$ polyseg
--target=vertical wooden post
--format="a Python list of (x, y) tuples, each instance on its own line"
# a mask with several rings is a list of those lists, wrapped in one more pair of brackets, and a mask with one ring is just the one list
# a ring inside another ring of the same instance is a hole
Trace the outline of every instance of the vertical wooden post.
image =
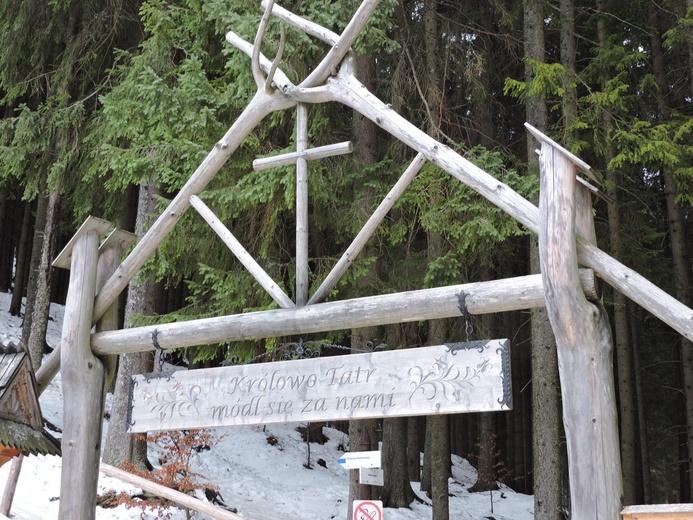
[[(575, 164), (567, 153), (548, 139), (543, 139), (540, 158), (541, 176), (539, 239), (541, 271), (546, 294), (547, 312), (556, 338), (561, 386), (563, 397), (563, 416), (567, 440), (571, 502), (571, 518), (578, 520), (616, 519), (619, 515), (622, 492), (618, 430), (613, 379), (612, 356), (613, 349), (609, 325), (602, 308), (587, 301), (579, 283), (575, 232), (576, 222)], [(584, 219), (578, 226), (589, 233)]]
[(5, 487), (0, 504), (0, 514), (9, 517), (14, 496), (24, 457), (24, 454), (20, 454), (14, 458), (13, 457), (10, 473), (6, 482)]
[[(99, 250), (100, 254), (97, 267), (97, 276), (96, 289), (100, 289), (119, 264), (123, 251), (137, 240), (137, 235), (119, 230), (115, 230), (102, 245)], [(23, 461), (24, 455), (20, 454), (13, 459), (10, 472), (0, 504), (0, 514), (9, 516), (15, 492)], [(96, 324), (96, 331), (114, 330), (118, 328), (118, 306), (116, 301)], [(104, 382), (103, 393), (104, 397), (115, 374), (117, 360), (117, 356), (111, 355), (103, 358), (104, 368)], [(103, 405), (100, 412), (103, 417)]]
[(86, 520), (95, 519), (96, 497), (101, 446), (102, 414), (104, 371), (102, 363), (92, 353), (90, 347), (90, 333), (94, 302), (99, 241), (101, 236), (97, 230), (83, 226), (76, 238), (72, 251), (70, 280), (63, 324), (61, 362), (64, 409), (63, 422), (61, 487), (59, 514), (59, 520)]
[[(121, 258), (125, 250), (137, 241), (138, 235), (120, 230), (114, 230), (106, 239), (99, 249), (96, 280), (96, 288), (97, 294), (120, 264)], [(118, 302), (116, 299), (96, 323), (96, 332), (99, 332), (118, 329)], [(103, 396), (105, 396), (116, 374), (117, 355), (110, 355), (100, 358), (104, 366), (104, 375)], [(103, 416), (103, 408), (101, 411)]]
[[(308, 301), (309, 284), (308, 276), (308, 167), (306, 158), (299, 156), (296, 161), (296, 289), (295, 303), (297, 307), (305, 306)], [(300, 102), (297, 107), (297, 123), (296, 152), (304, 152), (308, 147), (308, 124), (308, 106)]]

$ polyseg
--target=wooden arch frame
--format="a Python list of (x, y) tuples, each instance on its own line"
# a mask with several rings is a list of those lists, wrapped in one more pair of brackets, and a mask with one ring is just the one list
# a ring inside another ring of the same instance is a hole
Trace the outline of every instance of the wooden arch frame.
[[(566, 418), (574, 519), (615, 518), (619, 511), (621, 490), (615, 415), (612, 400), (613, 386), (608, 352), (594, 365), (587, 353), (611, 343), (597, 308), (582, 295), (594, 296), (594, 274), (693, 341), (693, 311), (632, 270), (605, 254), (591, 240), (588, 227), (575, 224), (589, 212), (575, 212), (575, 200), (590, 200), (581, 187), (576, 194), (575, 169), (588, 172), (590, 167), (536, 130), (530, 128), (542, 144), (542, 210), (516, 192), (405, 120), (358, 82), (353, 73), (350, 48), (377, 5), (379, 0), (364, 0), (340, 36), (264, 0), (265, 11), (254, 45), (229, 32), (226, 40), (249, 56), (258, 90), (244, 111), (211, 151), (163, 213), (120, 265), (113, 261), (114, 248), (108, 248), (111, 260), (97, 268), (106, 254), (98, 251), (103, 226), (94, 220), (83, 228), (63, 259), (70, 258), (72, 273), (62, 343), (36, 373), (39, 389), (45, 388), (62, 364), (65, 396), (70, 396), (70, 413), (80, 413), (79, 420), (67, 421), (64, 433), (60, 519), (93, 518), (98, 468), (98, 436), (93, 428), (78, 428), (79, 424), (99, 423), (102, 412), (97, 396), (103, 386), (104, 370), (99, 357), (154, 349), (151, 326), (115, 332), (112, 317), (113, 307), (119, 295), (191, 204), (205, 213), (198, 195), (258, 123), (271, 112), (299, 106), (299, 128), (295, 158), (299, 177), (305, 173), (305, 161), (311, 157), (305, 143), (305, 106), (312, 103), (339, 102), (357, 111), (418, 153), (402, 183), (427, 159), (442, 168), (541, 237), (542, 275), (320, 304), (329, 290), (319, 289), (309, 299), (304, 270), (296, 274), (301, 286), (294, 304), (268, 280), (262, 283), (283, 309), (157, 326), (157, 343), (163, 348), (175, 348), (224, 340), (260, 338), (292, 333), (347, 328), (357, 320), (359, 326), (460, 316), (458, 293), (465, 291), (468, 312), (478, 314), (547, 305), (558, 344), (561, 367), (564, 398), (572, 416)], [(278, 67), (259, 52), (266, 23), (271, 15), (331, 45), (328, 54), (311, 74), (295, 86)], [(365, 230), (335, 269), (334, 279), (346, 268), (368, 234)], [(586, 385), (597, 402), (594, 408), (580, 406), (580, 385)], [(305, 264), (306, 237), (297, 233), (297, 265)], [(569, 321), (572, 326), (589, 326), (590, 333), (582, 336), (563, 326)], [(577, 448), (590, 439), (596, 442), (587, 452)], [(577, 382), (566, 363), (581, 370)], [(551, 254), (567, 243), (562, 255)], [(308, 201), (299, 193), (299, 205)], [(369, 312), (377, 305), (378, 313)]]

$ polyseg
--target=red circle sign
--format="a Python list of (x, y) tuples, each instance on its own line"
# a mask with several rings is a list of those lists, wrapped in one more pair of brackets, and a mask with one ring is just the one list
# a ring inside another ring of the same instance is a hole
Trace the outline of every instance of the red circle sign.
[(353, 516), (353, 520), (383, 520), (382, 506), (382, 502), (378, 501), (354, 501)]

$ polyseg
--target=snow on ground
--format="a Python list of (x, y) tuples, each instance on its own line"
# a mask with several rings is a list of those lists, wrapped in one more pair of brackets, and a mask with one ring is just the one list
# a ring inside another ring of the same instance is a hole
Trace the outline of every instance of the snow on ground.
[[(217, 485), (226, 505), (236, 509), (239, 515), (252, 520), (345, 519), (349, 516), (347, 471), (336, 463), (348, 441), (346, 434), (334, 429), (324, 428), (329, 441), (324, 445), (310, 444), (310, 469), (306, 468), (308, 449), (296, 429), (300, 424), (221, 428), (215, 432), (223, 436), (219, 443), (195, 456), (191, 468), (205, 477), (207, 483)], [(528, 520), (533, 518), (533, 496), (519, 494), (504, 486), (492, 493), (468, 493), (476, 478), (476, 472), (465, 459), (454, 456), (453, 476), (450, 480), (450, 518), (457, 520)], [(61, 458), (53, 456), (32, 456), (25, 458), (14, 499), (11, 519), (28, 520), (57, 518), (59, 505)], [(62, 399), (60, 373), (40, 398), (44, 418), (62, 428)], [(21, 335), (21, 320), (8, 314), (10, 294), (0, 293), (0, 341), (5, 345), (10, 341), (17, 343)], [(431, 518), (430, 501), (419, 491), (420, 502), (414, 502), (409, 509), (384, 509), (384, 520), (423, 520)], [(141, 516), (141, 511), (120, 506), (114, 509), (97, 508), (96, 518), (100, 520), (153, 519), (153, 515)], [(63, 311), (62, 306), (52, 305), (47, 342), (52, 348), (59, 343)], [(112, 490), (134, 490), (132, 486), (102, 474), (99, 481), (99, 494)], [(10, 467), (9, 463), (0, 468), (0, 486), (4, 486)], [(183, 520), (186, 514), (181, 510), (173, 510), (172, 520)], [(155, 463), (157, 450), (155, 446), (150, 449), (150, 460)], [(319, 458), (325, 462), (324, 467), (318, 464)], [(414, 489), (418, 492), (418, 483), (413, 483)], [(199, 514), (193, 518), (208, 518)], [(109, 424), (105, 421), (104, 432)]]

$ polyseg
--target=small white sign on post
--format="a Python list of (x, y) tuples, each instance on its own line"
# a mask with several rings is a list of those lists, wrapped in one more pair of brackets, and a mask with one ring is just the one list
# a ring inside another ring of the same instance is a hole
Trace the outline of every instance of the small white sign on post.
[(374, 500), (355, 500), (353, 503), (353, 520), (383, 520), (383, 506), (382, 501)]
[(361, 452), (345, 452), (338, 460), (339, 464), (346, 469), (373, 468), (381, 468), (381, 451), (363, 451)]
[(383, 469), (379, 468), (360, 468), (359, 475), (359, 482), (360, 484), (376, 486), (384, 486), (384, 473)]

